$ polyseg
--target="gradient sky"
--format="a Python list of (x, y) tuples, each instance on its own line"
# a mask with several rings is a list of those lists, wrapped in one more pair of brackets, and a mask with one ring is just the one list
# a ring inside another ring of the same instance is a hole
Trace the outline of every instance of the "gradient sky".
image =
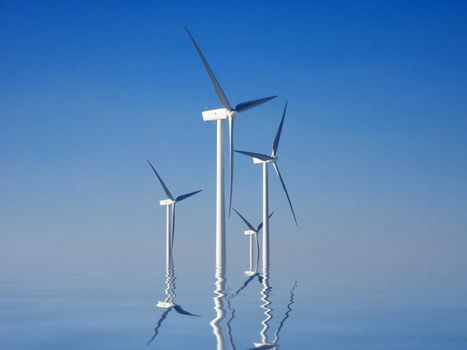
[[(0, 1), (0, 270), (3, 276), (25, 271), (90, 266), (133, 266), (138, 260), (150, 263), (162, 252), (164, 213), (157, 202), (164, 194), (145, 161), (152, 160), (174, 194), (202, 188), (204, 192), (178, 206), (177, 236), (180, 251), (186, 257), (206, 256), (207, 263), (213, 262), (214, 230), (215, 126), (203, 123), (200, 111), (220, 107), (202, 64), (182, 26), (187, 25), (200, 44), (232, 104), (273, 94), (280, 95), (276, 100), (236, 118), (237, 148), (269, 153), (285, 100), (290, 100), (279, 153), (283, 173), (296, 209), (299, 226), (295, 227), (277, 178), (271, 179), (271, 208), (277, 212), (272, 220), (273, 254), (289, 262), (291, 256), (305, 258), (312, 255), (329, 271), (350, 268), (402, 275), (447, 278), (454, 282), (465, 276), (467, 237), (467, 96), (467, 5), (462, 1), (305, 1), (289, 2), (251, 1), (187, 3), (176, 1)], [(256, 223), (260, 215), (260, 169), (237, 155), (234, 206)], [(229, 254), (235, 256), (246, 249), (240, 221), (234, 217), (228, 222)]]

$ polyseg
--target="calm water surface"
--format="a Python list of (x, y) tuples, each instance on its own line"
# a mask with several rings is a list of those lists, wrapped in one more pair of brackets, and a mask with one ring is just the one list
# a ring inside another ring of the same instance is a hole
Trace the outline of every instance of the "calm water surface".
[(386, 281), (384, 277), (355, 281), (350, 274), (330, 277), (319, 272), (319, 268), (309, 269), (259, 271), (255, 276), (245, 276), (240, 266), (230, 266), (226, 273), (205, 267), (198, 276), (190, 269), (157, 272), (155, 267), (146, 271), (116, 273), (103, 271), (93, 274), (68, 273), (23, 275), (2, 278), (0, 289), (0, 349), (241, 349), (262, 348), (307, 349), (467, 349), (467, 301), (465, 285), (442, 286), (442, 282), (432, 281), (422, 283), (400, 282), (396, 285)]

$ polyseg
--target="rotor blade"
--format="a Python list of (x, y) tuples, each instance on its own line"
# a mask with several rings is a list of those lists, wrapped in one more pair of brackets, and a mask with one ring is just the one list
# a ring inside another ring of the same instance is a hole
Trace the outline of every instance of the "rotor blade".
[(286, 113), (287, 107), (287, 101), (286, 101), (281, 120), (274, 140), (272, 154), (274, 156), (276, 155), (279, 144), (280, 139), (283, 125)]
[(255, 271), (259, 270), (258, 269), (259, 264), (260, 250), (258, 235), (256, 232), (255, 237), (257, 249), (257, 252), (256, 267)]
[(159, 332), (159, 330), (163, 322), (167, 317), (169, 313), (172, 309), (172, 307), (168, 308), (167, 309), (161, 316), (157, 323), (157, 325), (155, 329), (154, 328), (154, 333), (150, 340), (148, 341), (146, 345), (148, 345), (152, 343), (158, 334)]
[(239, 112), (239, 113), (255, 107), (260, 105), (273, 99), (277, 97), (276, 95), (272, 96), (253, 100), (245, 102), (239, 104), (235, 107), (235, 111)]
[[(262, 228), (263, 226), (263, 222), (262, 222), (258, 225), (257, 229), (258, 233)], [(272, 213), (268, 215), (268, 220), (274, 213), (273, 211)]]
[(274, 162), (273, 165), (279, 178), (285, 193), (290, 207), (292, 212), (295, 223), (298, 226), (292, 203), (291, 202), (289, 195), (287, 190), (283, 179), (276, 162)]
[(208, 74), (211, 81), (215, 89), (220, 101), (225, 108), (230, 111), (232, 111), (232, 108), (229, 103), (228, 100), (221, 87), (215, 76), (206, 59), (200, 48), (196, 42), (194, 38), (186, 26), (185, 28), (198, 53)]
[(162, 179), (157, 172), (153, 165), (148, 161), (148, 162), (152, 169), (156, 175), (164, 190), (166, 194), (169, 198), (173, 200), (173, 197), (169, 190), (165, 184)]
[(233, 146), (233, 141), (234, 143), (233, 137), (234, 125), (234, 121), (233, 117), (229, 117), (231, 118), (228, 118), (229, 126), (229, 143), (230, 163), (230, 187), (229, 194), (230, 192), (229, 199), (229, 210), (228, 214), (230, 219), (232, 202), (233, 182), (233, 169), (234, 165)]
[(255, 273), (254, 275), (250, 276), (244, 283), (234, 294), (234, 296), (238, 295), (243, 289), (247, 287), (247, 285), (256, 277)]
[(174, 305), (173, 307), (175, 310), (176, 311), (180, 314), (191, 316), (201, 317), (199, 316), (201, 315), (193, 314), (185, 310), (179, 305)]
[(235, 150), (235, 152), (239, 153), (255, 158), (265, 161), (271, 160), (275, 159), (273, 157), (263, 154), (251, 152), (243, 151), (239, 150)]
[[(173, 250), (174, 243), (175, 225), (175, 211), (176, 203), (172, 204), (172, 224), (171, 241), (171, 253)], [(172, 257), (173, 259), (173, 255), (172, 253)]]
[(179, 202), (198, 193), (202, 191), (203, 190), (198, 190), (193, 192), (192, 192), (178, 196), (175, 200), (178, 202)]
[(288, 304), (287, 305), (287, 310), (277, 329), (275, 333), (275, 338), (274, 343), (278, 344), (279, 340), (279, 336), (282, 329), (286, 321), (289, 317), (291, 312), (292, 312), (292, 306), (295, 302), (294, 297), (294, 290), (295, 290), (297, 286), (297, 282), (296, 280), (290, 292), (290, 299)]
[(234, 207), (233, 209), (237, 214), (244, 222), (250, 230), (255, 231), (256, 231), (254, 227), (238, 212)]
[[(231, 323), (235, 317), (235, 311), (236, 310), (231, 307), (231, 300), (236, 296), (234, 295), (230, 295), (226, 300), (227, 307), (229, 311), (230, 315), (226, 322), (228, 338), (230, 349), (236, 350), (232, 333), (232, 327)], [(222, 347), (222, 345), (219, 346)]]

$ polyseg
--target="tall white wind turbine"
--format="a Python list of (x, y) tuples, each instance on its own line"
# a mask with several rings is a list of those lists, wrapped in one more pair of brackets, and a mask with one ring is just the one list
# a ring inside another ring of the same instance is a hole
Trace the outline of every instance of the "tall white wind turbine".
[(286, 102), (278, 129), (273, 144), (271, 156), (263, 154), (237, 150), (234, 151), (251, 157), (253, 157), (253, 164), (262, 164), (263, 168), (263, 228), (262, 251), (263, 268), (268, 267), (269, 265), (269, 254), (265, 254), (269, 251), (269, 227), (268, 204), (269, 206), (268, 197), (268, 165), (272, 164), (281, 183), (289, 204), (296, 226), (297, 222), (293, 206), (277, 163), (278, 158), (277, 153), (283, 125), (287, 108), (287, 102)]
[(234, 159), (233, 154), (234, 132), (234, 119), (236, 115), (262, 104), (275, 98), (277, 96), (271, 96), (237, 104), (234, 109), (230, 104), (222, 88), (207, 61), (203, 53), (189, 30), (185, 27), (186, 30), (198, 53), (213, 85), (220, 102), (224, 106), (221, 108), (202, 112), (203, 121), (216, 121), (217, 125), (217, 143), (216, 190), (216, 257), (217, 265), (225, 256), (225, 205), (224, 182), (224, 128), (223, 121), (227, 119), (229, 126), (229, 135), (230, 173), (229, 206), (229, 217), (231, 209), (233, 184), (233, 175)]
[(181, 201), (198, 193), (203, 190), (199, 190), (174, 197), (171, 193), (162, 179), (152, 164), (148, 161), (150, 166), (157, 177), (164, 191), (168, 198), (160, 201), (160, 206), (166, 206), (166, 269), (170, 269), (172, 264), (172, 252), (174, 239), (175, 225), (175, 207), (176, 203)]
[[(256, 227), (255, 227), (242, 215), (234, 208), (233, 209), (242, 220), (248, 228), (248, 229), (244, 231), (244, 235), (249, 237), (249, 270), (244, 272), (246, 276), (251, 276), (257, 273), (258, 267), (259, 257), (260, 251), (259, 247), (258, 234), (260, 230), (261, 230), (263, 226), (263, 221)], [(253, 240), (255, 241), (256, 247), (256, 266), (253, 266)], [(273, 212), (267, 217), (269, 218), (275, 213)]]

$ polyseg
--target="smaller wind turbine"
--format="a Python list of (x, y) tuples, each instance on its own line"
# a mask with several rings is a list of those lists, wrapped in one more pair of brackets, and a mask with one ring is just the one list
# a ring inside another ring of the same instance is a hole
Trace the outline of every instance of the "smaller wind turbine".
[(268, 268), (269, 262), (269, 223), (268, 208), (269, 204), (268, 193), (268, 165), (272, 164), (278, 176), (281, 183), (289, 204), (296, 226), (297, 222), (293, 207), (281, 173), (277, 164), (278, 157), (277, 152), (287, 108), (287, 102), (286, 102), (278, 129), (273, 143), (271, 155), (237, 150), (235, 152), (243, 154), (253, 158), (253, 164), (262, 164), (263, 168), (263, 237), (262, 244), (263, 268)]
[(160, 206), (166, 206), (166, 268), (169, 269), (171, 265), (171, 261), (173, 244), (174, 240), (175, 218), (175, 207), (176, 203), (181, 201), (194, 195), (203, 190), (196, 191), (174, 197), (169, 190), (156, 170), (152, 164), (148, 161), (148, 162), (158, 179), (164, 191), (168, 198), (160, 201)]
[[(259, 254), (260, 252), (259, 247), (258, 234), (260, 230), (261, 230), (263, 226), (263, 221), (255, 228), (251, 223), (247, 221), (245, 217), (240, 214), (234, 207), (233, 209), (235, 212), (241, 218), (248, 228), (248, 229), (244, 231), (244, 235), (249, 237), (249, 269), (243, 273), (248, 276), (252, 276), (257, 273), (259, 258)], [(256, 254), (257, 258), (255, 268), (253, 265), (253, 239), (256, 244)], [(274, 213), (273, 211), (268, 217), (268, 220)]]

